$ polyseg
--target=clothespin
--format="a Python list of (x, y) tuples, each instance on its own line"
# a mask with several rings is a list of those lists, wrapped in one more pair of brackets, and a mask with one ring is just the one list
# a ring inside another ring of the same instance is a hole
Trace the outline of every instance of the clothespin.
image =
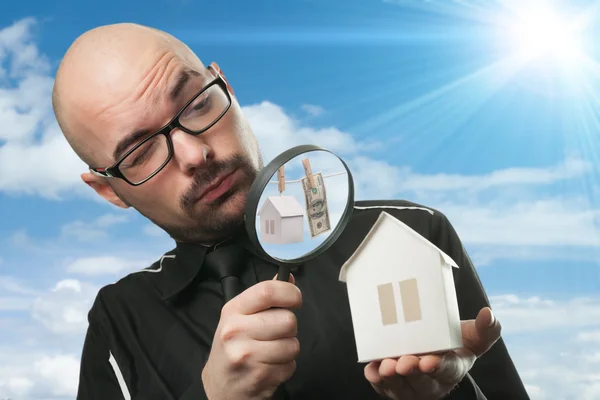
[(284, 192), (285, 188), (285, 181), (284, 166), (283, 164), (277, 172), (278, 184), (278, 189), (280, 193), (280, 194)]
[(312, 189), (316, 187), (316, 186), (312, 172), (309, 159), (308, 158), (303, 160), (302, 161), (302, 162), (305, 172), (307, 179), (308, 177), (309, 188)]

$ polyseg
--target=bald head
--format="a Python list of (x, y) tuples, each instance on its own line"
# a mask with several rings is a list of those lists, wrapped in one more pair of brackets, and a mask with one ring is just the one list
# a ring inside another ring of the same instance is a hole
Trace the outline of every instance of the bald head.
[(152, 98), (152, 91), (161, 85), (165, 74), (171, 73), (170, 66), (176, 64), (185, 65), (191, 70), (199, 70), (203, 68), (202, 63), (186, 45), (172, 36), (156, 29), (129, 23), (124, 23), (98, 27), (86, 32), (76, 39), (66, 53), (57, 71), (53, 93), (53, 107), (58, 122), (67, 140), (81, 159), (88, 164), (105, 163), (110, 156), (106, 151), (98, 150), (106, 147), (99, 142), (112, 141), (111, 137), (102, 129), (110, 129), (111, 124), (106, 120), (117, 117), (119, 105), (145, 97)]
[[(167, 33), (134, 24), (114, 24), (93, 29), (78, 37), (65, 54), (56, 76), (53, 99), (56, 117), (66, 138), (79, 157), (96, 171), (122, 161), (112, 176), (99, 176), (89, 171), (81, 173), (82, 180), (108, 201), (120, 207), (132, 207), (178, 240), (210, 242), (224, 238), (243, 223), (245, 199), (262, 161), (257, 141), (219, 66), (213, 62), (208, 69), (186, 45)], [(167, 131), (160, 130), (176, 116), (180, 125)], [(222, 192), (218, 197), (211, 185), (218, 181)]]

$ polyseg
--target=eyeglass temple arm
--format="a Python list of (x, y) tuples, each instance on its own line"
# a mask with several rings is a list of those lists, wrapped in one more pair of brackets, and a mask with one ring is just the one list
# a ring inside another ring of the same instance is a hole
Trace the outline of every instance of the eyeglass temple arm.
[(104, 168), (97, 168), (89, 167), (90, 172), (93, 174), (97, 176), (104, 177), (113, 177), (113, 175)]

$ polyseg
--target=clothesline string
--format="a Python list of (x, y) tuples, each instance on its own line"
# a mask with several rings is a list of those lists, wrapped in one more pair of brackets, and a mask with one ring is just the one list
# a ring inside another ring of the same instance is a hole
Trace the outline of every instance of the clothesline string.
[[(339, 173), (334, 173), (327, 175), (323, 176), (323, 179), (335, 176), (346, 174), (348, 172), (337, 172)], [(299, 180), (286, 180), (285, 183), (298, 183), (302, 181), (302, 179), (297, 179)], [(270, 181), (268, 183), (273, 184), (277, 184), (280, 182), (276, 181)]]

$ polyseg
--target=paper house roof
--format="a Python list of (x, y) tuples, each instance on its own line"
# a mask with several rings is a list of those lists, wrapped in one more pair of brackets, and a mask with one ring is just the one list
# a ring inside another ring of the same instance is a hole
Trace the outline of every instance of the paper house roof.
[(297, 201), (295, 197), (291, 196), (269, 196), (259, 211), (258, 215), (262, 215), (261, 214), (269, 203), (273, 204), (273, 205), (281, 217), (304, 216), (304, 209), (301, 204)]
[(398, 219), (386, 212), (382, 212), (369, 232), (352, 255), (343, 265), (340, 270), (339, 280), (345, 283), (348, 270), (353, 264), (359, 253), (369, 244), (371, 240), (387, 240), (391, 237), (399, 237), (392, 240), (402, 240), (408, 236), (424, 246), (437, 252), (440, 256), (441, 264), (447, 264), (455, 268), (459, 268), (455, 261), (449, 256), (432, 243), (410, 227)]

